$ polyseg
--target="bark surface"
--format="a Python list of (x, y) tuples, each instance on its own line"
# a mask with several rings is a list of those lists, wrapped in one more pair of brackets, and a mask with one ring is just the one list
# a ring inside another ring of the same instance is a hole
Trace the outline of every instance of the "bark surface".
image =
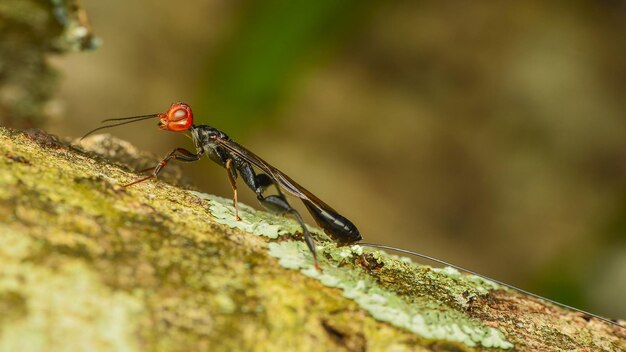
[(75, 148), (39, 131), (21, 132), (0, 128), (0, 351), (129, 351), (140, 350), (173, 351), (205, 350), (294, 351), (432, 351), (516, 350), (520, 351), (593, 350), (621, 351), (626, 349), (626, 329), (584, 316), (449, 268), (435, 269), (378, 251), (356, 246), (338, 249), (323, 233), (313, 228), (324, 273), (315, 271), (295, 221), (242, 206), (242, 221), (235, 221), (231, 201), (181, 188), (172, 175), (171, 182), (150, 181), (125, 190), (121, 185), (139, 177), (130, 170), (157, 162), (126, 143), (98, 135)]

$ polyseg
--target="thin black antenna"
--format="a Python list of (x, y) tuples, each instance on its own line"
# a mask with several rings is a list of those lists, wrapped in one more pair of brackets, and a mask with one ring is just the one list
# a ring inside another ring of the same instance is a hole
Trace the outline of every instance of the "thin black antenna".
[(141, 119), (145, 118), (154, 117), (158, 116), (158, 114), (150, 114), (148, 115), (144, 115), (128, 117), (116, 118), (112, 118), (103, 120), (100, 122), (117, 121), (134, 119)]
[(443, 265), (448, 266), (496, 283), (503, 286), (510, 288), (535, 298), (546, 301), (561, 307), (585, 314), (616, 326), (626, 329), (626, 327), (610, 319), (576, 308), (536, 294), (530, 292), (514, 286), (467, 269), (444, 261), (433, 257), (408, 250), (385, 245), (366, 243), (357, 243), (361, 246), (384, 249), (390, 250), (412, 255), (438, 263)]
[(160, 115), (158, 114), (153, 114), (149, 115), (146, 115), (130, 117), (122, 118), (106, 119), (101, 122), (113, 121), (128, 120), (132, 120), (99, 127), (92, 130), (87, 133), (81, 137), (79, 141), (82, 141), (83, 139), (97, 131), (107, 128), (114, 127), (135, 122), (151, 118), (157, 117)]

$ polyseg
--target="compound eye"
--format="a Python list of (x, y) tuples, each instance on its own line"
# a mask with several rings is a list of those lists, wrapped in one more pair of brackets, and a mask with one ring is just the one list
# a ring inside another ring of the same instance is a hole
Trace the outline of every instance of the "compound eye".
[(188, 117), (188, 114), (186, 110), (184, 109), (179, 109), (175, 111), (172, 117), (173, 122), (174, 121), (178, 121)]

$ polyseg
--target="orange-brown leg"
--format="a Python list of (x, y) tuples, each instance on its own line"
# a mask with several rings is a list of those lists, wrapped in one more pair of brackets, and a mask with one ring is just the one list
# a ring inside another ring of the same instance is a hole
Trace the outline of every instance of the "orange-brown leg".
[(157, 177), (154, 175), (149, 175), (149, 176), (139, 179), (127, 184), (126, 184), (121, 187), (127, 188), (134, 185), (145, 181), (154, 177)]
[[(175, 148), (155, 167), (151, 175), (134, 181), (130, 183), (123, 185), (124, 188), (140, 183), (152, 178), (156, 178), (163, 169), (172, 158), (174, 158), (177, 160), (189, 162), (199, 160), (201, 156), (200, 154), (195, 154), (185, 149), (181, 148)], [(140, 170), (139, 173), (151, 170), (152, 168), (148, 169)]]
[(233, 190), (233, 203), (235, 210), (235, 217), (238, 222), (242, 219), (239, 217), (238, 202), (238, 196), (235, 176), (232, 170), (232, 159), (228, 159), (226, 163), (226, 166), (227, 174)]

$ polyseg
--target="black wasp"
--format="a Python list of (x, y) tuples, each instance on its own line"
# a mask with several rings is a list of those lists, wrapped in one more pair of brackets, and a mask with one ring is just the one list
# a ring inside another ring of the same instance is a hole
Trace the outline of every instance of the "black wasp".
[[(354, 224), (331, 207), (282, 172), (231, 139), (223, 132), (211, 126), (193, 124), (193, 112), (188, 104), (179, 102), (171, 105), (167, 112), (163, 113), (105, 120), (102, 122), (113, 121), (124, 121), (92, 130), (83, 137), (101, 129), (152, 118), (159, 117), (159, 129), (175, 132), (189, 132), (196, 148), (195, 153), (183, 148), (175, 148), (155, 167), (150, 175), (123, 186), (128, 187), (157, 176), (172, 158), (181, 161), (190, 162), (197, 161), (205, 154), (213, 161), (225, 168), (233, 191), (233, 201), (235, 209), (235, 218), (239, 220), (237, 188), (236, 181), (239, 175), (248, 187), (256, 193), (257, 198), (266, 209), (277, 213), (293, 215), (301, 226), (306, 243), (313, 256), (315, 267), (320, 269), (314, 242), (300, 214), (288, 202), (282, 190), (291, 195), (300, 198), (318, 225), (335, 241), (341, 245), (348, 245), (360, 241), (362, 237)], [(265, 190), (274, 184), (278, 194), (264, 195)], [(254, 167), (262, 171), (257, 174)]]

